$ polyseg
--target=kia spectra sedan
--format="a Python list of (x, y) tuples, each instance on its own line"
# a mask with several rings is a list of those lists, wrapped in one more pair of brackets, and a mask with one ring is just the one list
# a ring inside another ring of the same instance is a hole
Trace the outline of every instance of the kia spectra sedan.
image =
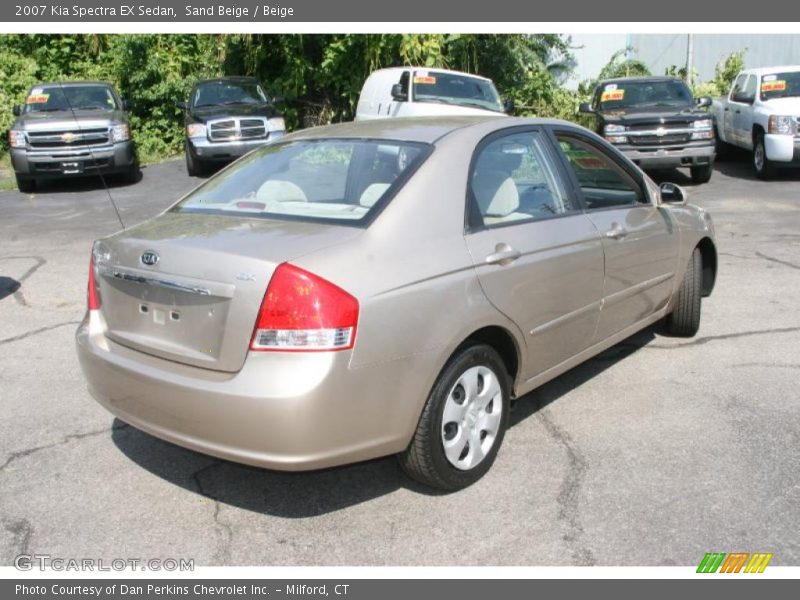
[(673, 184), (656, 185), (621, 153), (592, 132), (566, 122), (498, 117), (441, 117), (366, 121), (300, 131), (246, 155), (150, 221), (95, 242), (91, 256), (87, 314), (77, 332), (77, 352), (92, 395), (118, 418), (159, 438), (224, 459), (280, 470), (310, 470), (395, 454), (409, 476), (439, 489), (458, 490), (478, 480), (494, 462), (508, 424), (510, 402), (658, 320), (672, 335), (691, 336), (698, 331), (702, 297), (712, 293), (717, 266), (712, 220)]

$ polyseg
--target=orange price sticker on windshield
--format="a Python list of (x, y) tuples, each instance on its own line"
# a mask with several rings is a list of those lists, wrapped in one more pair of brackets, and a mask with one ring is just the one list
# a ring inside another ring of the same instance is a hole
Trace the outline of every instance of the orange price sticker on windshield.
[(762, 82), (761, 87), (761, 92), (786, 91), (786, 80), (777, 80), (775, 81), (766, 81)]
[(419, 84), (431, 84), (431, 85), (436, 83), (436, 77), (432, 76), (414, 76), (414, 83)]
[(615, 89), (613, 90), (604, 91), (601, 96), (601, 102), (613, 101), (624, 100), (625, 89)]
[(49, 94), (37, 94), (35, 95), (31, 95), (27, 97), (26, 102), (28, 104), (42, 104), (47, 103), (49, 98)]

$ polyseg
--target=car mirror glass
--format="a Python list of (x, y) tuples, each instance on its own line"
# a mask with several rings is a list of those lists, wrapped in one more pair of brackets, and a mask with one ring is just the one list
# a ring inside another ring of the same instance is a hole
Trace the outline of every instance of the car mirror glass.
[(659, 187), (660, 195), (662, 203), (681, 204), (685, 203), (688, 197), (687, 193), (679, 185), (669, 182), (664, 182)]

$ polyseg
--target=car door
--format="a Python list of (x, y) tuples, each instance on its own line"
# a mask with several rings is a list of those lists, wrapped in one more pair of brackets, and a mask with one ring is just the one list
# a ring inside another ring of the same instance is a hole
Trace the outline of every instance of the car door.
[(737, 145), (750, 149), (753, 147), (752, 133), (753, 111), (753, 104), (755, 100), (758, 76), (750, 74), (744, 84), (743, 90), (737, 97), (739, 100), (733, 108), (733, 126)]
[(587, 215), (601, 236), (605, 259), (605, 269), (601, 309), (595, 342), (601, 341), (647, 318), (664, 307), (671, 296), (679, 242), (679, 232), (668, 212), (660, 210), (650, 197), (641, 173), (600, 142), (575, 130), (556, 130), (555, 134), (563, 157), (573, 176), (574, 183), (580, 191)]
[(526, 337), (527, 360), (521, 367), (523, 376), (528, 379), (568, 359), (590, 345), (598, 322), (603, 282), (603, 256), (602, 243), (596, 229), (565, 184), (565, 174), (547, 134), (542, 129), (502, 130), (486, 139), (476, 150), (469, 177), (467, 231), (465, 237), (480, 283), (489, 301), (501, 312), (517, 324)]
[(738, 109), (740, 111), (742, 103), (741, 98), (748, 76), (747, 74), (740, 74), (736, 79), (733, 85), (722, 114), (724, 138), (728, 143), (738, 144), (739, 142), (734, 124), (734, 118)]

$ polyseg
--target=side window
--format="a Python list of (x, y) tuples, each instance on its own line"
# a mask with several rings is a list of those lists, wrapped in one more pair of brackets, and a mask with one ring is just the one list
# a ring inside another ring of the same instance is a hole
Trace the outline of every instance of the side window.
[(750, 75), (747, 80), (744, 87), (742, 95), (745, 101), (751, 102), (755, 99), (756, 91), (756, 85), (757, 77), (754, 75)]
[(735, 81), (731, 91), (730, 99), (734, 101), (741, 101), (740, 99), (744, 89), (745, 83), (747, 79), (747, 75), (740, 74)]
[(470, 178), (470, 187), (474, 201), (472, 221), (485, 226), (547, 218), (571, 212), (578, 209), (566, 195), (548, 154), (542, 136), (539, 132), (524, 132), (498, 138), (484, 146), (475, 160)]
[(645, 195), (635, 180), (600, 149), (576, 138), (561, 134), (557, 134), (559, 145), (575, 175), (584, 197), (588, 209), (592, 210), (633, 205), (647, 202)]

